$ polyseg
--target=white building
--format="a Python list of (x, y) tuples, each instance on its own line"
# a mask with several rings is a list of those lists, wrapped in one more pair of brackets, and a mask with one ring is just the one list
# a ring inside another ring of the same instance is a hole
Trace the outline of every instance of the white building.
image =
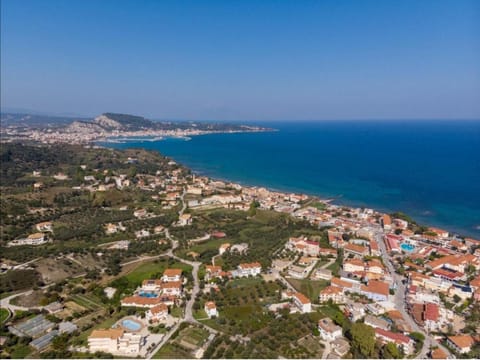
[(232, 276), (235, 277), (242, 277), (255, 276), (260, 274), (261, 272), (261, 264), (257, 262), (253, 262), (255, 263), (242, 263), (238, 266), (237, 270), (232, 271)]
[(152, 323), (159, 322), (166, 319), (168, 315), (168, 306), (162, 303), (151, 308), (145, 313), (145, 317), (147, 321), (152, 322)]
[(53, 226), (52, 222), (48, 221), (49, 222), (42, 222), (35, 225), (37, 231), (42, 232), (52, 232), (53, 230)]
[(182, 270), (180, 269), (165, 269), (165, 270), (162, 277), (162, 281), (165, 282), (177, 282), (181, 280), (182, 272)]
[(339, 326), (334, 324), (332, 320), (329, 318), (324, 318), (319, 320), (318, 325), (318, 329), (322, 338), (323, 339), (327, 341), (333, 341), (338, 338), (342, 336), (342, 328)]
[(88, 344), (90, 352), (102, 351), (112, 353), (119, 353), (127, 355), (137, 355), (139, 354), (142, 341), (142, 337), (140, 334), (127, 332), (121, 329), (103, 329), (99, 330), (93, 330), (88, 339)]
[(42, 233), (35, 233), (30, 235), (26, 238), (19, 239), (10, 241), (7, 246), (18, 246), (27, 245), (36, 246), (44, 244), (48, 242), (45, 235)]
[(211, 318), (215, 316), (216, 317), (218, 316), (218, 312), (215, 303), (211, 301), (207, 302), (206, 302), (204, 306), (204, 309), (208, 317)]
[(293, 296), (293, 300), (296, 307), (303, 313), (307, 313), (311, 312), (311, 301), (304, 295), (302, 293), (296, 292)]

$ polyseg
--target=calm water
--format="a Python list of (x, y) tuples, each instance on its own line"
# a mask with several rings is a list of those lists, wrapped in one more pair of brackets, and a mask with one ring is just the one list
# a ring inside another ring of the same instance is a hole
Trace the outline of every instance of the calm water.
[(480, 237), (480, 121), (438, 121), (404, 122), (327, 121), (323, 122), (295, 122), (267, 123), (262, 125), (277, 128), (278, 132), (233, 134), (217, 134), (193, 137), (191, 141), (173, 139), (151, 142), (130, 142), (126, 144), (107, 144), (116, 148), (137, 147), (157, 150), (192, 168), (196, 172), (249, 185), (267, 186), (274, 189), (307, 193), (327, 198), (335, 197), (337, 203), (355, 206), (365, 206), (384, 211), (403, 211), (421, 223), (439, 226), (465, 235)]

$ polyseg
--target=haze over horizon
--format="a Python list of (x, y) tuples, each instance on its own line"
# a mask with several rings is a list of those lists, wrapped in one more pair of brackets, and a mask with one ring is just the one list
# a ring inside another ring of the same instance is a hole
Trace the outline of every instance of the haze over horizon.
[(92, 116), (108, 111), (136, 114), (155, 119), (212, 120), (244, 120), (411, 119), (480, 119), (480, 2), (468, 0), (441, 0), (389, 2), (368, 1), (238, 2), (208, 1), (201, 2), (183, 1), (56, 1), (4, 0), (1, 4), (1, 110), (10, 108), (31, 109), (35, 112)]

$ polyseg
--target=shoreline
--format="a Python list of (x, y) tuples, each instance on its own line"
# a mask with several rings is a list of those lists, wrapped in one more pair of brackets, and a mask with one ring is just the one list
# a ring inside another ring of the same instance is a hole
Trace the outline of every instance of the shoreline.
[[(430, 227), (430, 226), (441, 227), (460, 237), (466, 238), (471, 237), (475, 238), (479, 236), (464, 229), (456, 229), (447, 225), (437, 222), (418, 220), (418, 217), (411, 216), (408, 212), (404, 212), (398, 209), (394, 209), (383, 207), (371, 206), (364, 203), (359, 204), (359, 202), (345, 198), (343, 194), (325, 197), (321, 194), (315, 192), (311, 192), (298, 189), (288, 188), (280, 188), (263, 184), (257, 185), (243, 181), (237, 181), (225, 177), (209, 175), (208, 172), (193, 169), (189, 166), (178, 160), (170, 156), (167, 156), (176, 162), (189, 169), (193, 174), (209, 178), (211, 180), (216, 181), (216, 180), (228, 183), (235, 184), (248, 188), (264, 188), (269, 191), (284, 194), (290, 194), (305, 195), (313, 199), (327, 204), (341, 207), (356, 208), (366, 208), (382, 214), (402, 213), (413, 219), (418, 225)], [(158, 150), (148, 149), (148, 151), (155, 151), (165, 156), (166, 156)], [(139, 142), (156, 142), (152, 140), (142, 140)], [(102, 142), (107, 144), (118, 143), (120, 142)], [(124, 144), (128, 144), (129, 140), (121, 143)], [(103, 147), (109, 147), (107, 146), (99, 145)], [(201, 134), (205, 135), (209, 134)], [(166, 137), (170, 138), (174, 137)]]

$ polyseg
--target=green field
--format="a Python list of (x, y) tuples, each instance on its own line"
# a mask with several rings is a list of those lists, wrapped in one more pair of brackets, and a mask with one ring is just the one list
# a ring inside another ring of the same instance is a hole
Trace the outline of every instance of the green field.
[(87, 309), (92, 310), (96, 310), (102, 307), (103, 307), (103, 305), (100, 300), (95, 297), (91, 295), (76, 294), (71, 296), (71, 298), (74, 302)]
[(0, 323), (2, 323), (7, 319), (9, 315), (9, 311), (6, 309), (1, 308), (0, 311)]
[(199, 347), (205, 342), (209, 335), (209, 332), (203, 329), (196, 327), (190, 327), (181, 331), (179, 338), (179, 340), (182, 340)]
[(193, 355), (189, 352), (191, 351), (186, 350), (180, 346), (175, 344), (167, 343), (152, 357), (155, 359), (191, 359)]
[(320, 291), (327, 287), (329, 282), (325, 280), (319, 280), (297, 279), (287, 279), (295, 288), (298, 291), (305, 295), (312, 301), (318, 300), (318, 298)]
[(143, 280), (151, 278), (160, 278), (166, 268), (172, 268), (181, 269), (185, 272), (191, 272), (192, 268), (191, 266), (180, 262), (174, 262), (170, 266), (168, 260), (160, 260), (156, 261), (144, 263), (139, 266), (134, 270), (125, 276), (125, 277), (129, 282), (137, 284), (141, 284)]

